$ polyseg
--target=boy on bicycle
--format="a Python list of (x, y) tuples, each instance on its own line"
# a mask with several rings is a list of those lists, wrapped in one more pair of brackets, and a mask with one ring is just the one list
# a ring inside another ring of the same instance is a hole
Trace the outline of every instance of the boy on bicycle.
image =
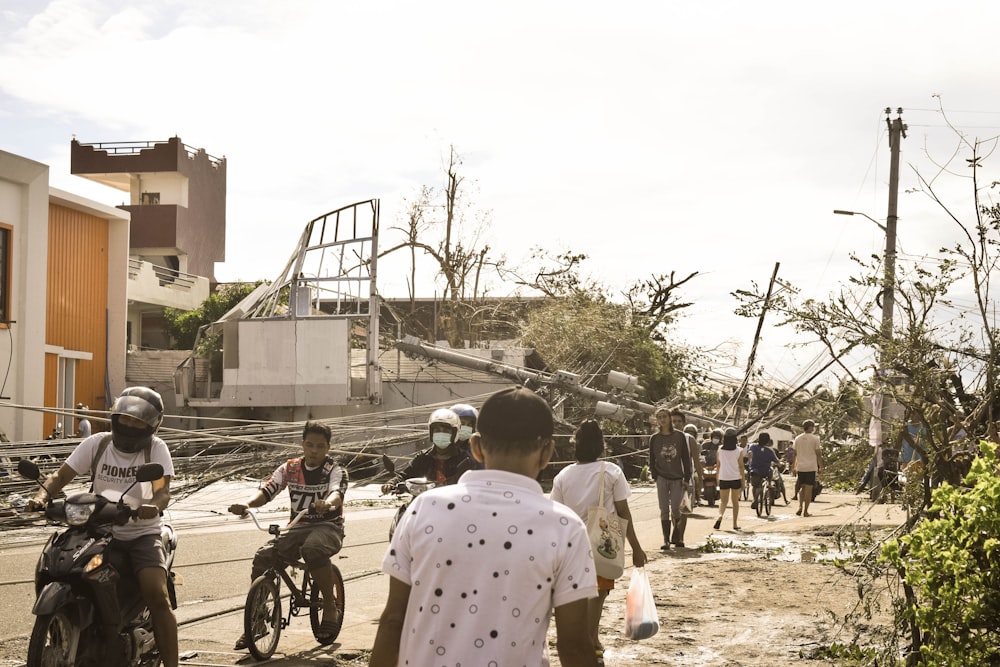
[(770, 478), (772, 465), (779, 462), (776, 454), (768, 445), (771, 441), (770, 435), (766, 432), (761, 432), (756, 443), (749, 447), (748, 466), (753, 493), (753, 501), (750, 509), (756, 509), (762, 485), (765, 480)]
[[(332, 434), (329, 427), (319, 422), (309, 421), (304, 426), (302, 440), (303, 456), (288, 460), (276, 469), (266, 483), (244, 504), (232, 504), (228, 511), (242, 517), (250, 507), (260, 507), (272, 500), (284, 489), (288, 489), (292, 519), (303, 509), (309, 510), (281, 542), (280, 557), (288, 561), (303, 560), (322, 594), (324, 605), (322, 621), (317, 637), (321, 644), (331, 643), (333, 634), (337, 629), (337, 609), (333, 591), (333, 575), (330, 557), (340, 551), (344, 537), (343, 502), (348, 480), (347, 472), (329, 455)], [(276, 556), (272, 545), (266, 545), (257, 551), (252, 563), (251, 582), (262, 574), (273, 563)], [(234, 650), (246, 649), (248, 639), (242, 634), (234, 646)]]

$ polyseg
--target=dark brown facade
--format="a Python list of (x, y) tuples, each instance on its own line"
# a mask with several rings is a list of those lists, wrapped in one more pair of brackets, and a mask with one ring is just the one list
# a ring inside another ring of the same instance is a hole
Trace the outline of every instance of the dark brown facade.
[[(171, 250), (177, 255), (187, 255), (187, 273), (208, 277), (214, 283), (214, 263), (225, 261), (226, 203), (226, 159), (211, 156), (202, 149), (193, 149), (183, 144), (177, 136), (162, 142), (133, 142), (82, 144), (74, 139), (71, 145), (71, 173), (88, 178), (130, 193), (129, 204), (118, 207), (131, 212), (130, 247), (133, 253), (142, 255), (144, 249)], [(183, 188), (179, 185), (187, 204), (161, 203), (161, 192), (147, 192), (143, 183), (143, 175), (162, 175), (177, 174), (183, 177)]]

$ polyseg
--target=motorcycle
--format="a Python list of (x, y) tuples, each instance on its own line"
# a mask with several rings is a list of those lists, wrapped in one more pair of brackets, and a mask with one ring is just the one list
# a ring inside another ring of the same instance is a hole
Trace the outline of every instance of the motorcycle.
[(772, 505), (776, 502), (780, 495), (783, 499), (786, 505), (788, 505), (788, 500), (782, 475), (783, 471), (781, 467), (777, 464), (772, 466), (771, 471), (771, 477), (772, 483), (771, 487), (772, 499)]
[[(36, 565), (35, 582), (36, 599), (32, 611), (36, 618), (28, 646), (26, 667), (106, 667), (153, 667), (160, 664), (149, 611), (139, 595), (138, 585), (130, 568), (122, 563), (123, 555), (110, 548), (113, 526), (125, 524), (136, 512), (123, 500), (131, 486), (116, 501), (90, 492), (76, 493), (63, 499), (49, 498), (43, 515), (50, 521), (68, 527), (53, 534), (44, 547)], [(177, 537), (171, 526), (164, 524), (161, 535), (167, 558), (167, 583), (171, 606), (176, 609), (175, 581), (171, 568), (177, 544)], [(163, 467), (157, 463), (147, 463), (138, 468), (135, 483), (155, 481), (163, 476)], [(41, 485), (38, 465), (23, 458), (18, 464), (19, 475)]]
[[(436, 483), (423, 477), (416, 477), (397, 482), (391, 492), (399, 498), (407, 496), (394, 515), (389, 528), (389, 540), (391, 541), (396, 527), (403, 516), (407, 507), (412, 500), (425, 491), (435, 487)], [(395, 469), (394, 465), (388, 457), (383, 455), (382, 460), (383, 466), (390, 475), (394, 473)]]

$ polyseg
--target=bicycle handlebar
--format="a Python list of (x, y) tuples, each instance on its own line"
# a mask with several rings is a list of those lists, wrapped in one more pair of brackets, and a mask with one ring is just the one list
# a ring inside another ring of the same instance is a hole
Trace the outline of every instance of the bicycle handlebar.
[[(308, 506), (307, 508), (300, 510), (286, 526), (281, 530), (288, 530), (297, 524), (308, 512)], [(257, 528), (264, 532), (269, 532), (268, 528), (263, 527), (258, 520), (255, 512), (251, 511), (252, 508), (248, 508), (240, 518), (244, 518), (249, 515), (253, 520)], [(338, 490), (332, 490), (323, 500), (328, 502)]]

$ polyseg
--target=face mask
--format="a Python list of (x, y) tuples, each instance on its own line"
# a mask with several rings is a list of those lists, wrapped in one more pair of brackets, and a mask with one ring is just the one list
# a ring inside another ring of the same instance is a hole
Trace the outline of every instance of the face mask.
[(720, 444), (721, 442), (722, 441), (718, 438), (712, 438), (712, 443), (715, 444)]
[(469, 440), (474, 431), (472, 427), (464, 425), (459, 428), (458, 435), (458, 439), (464, 441)]
[(451, 434), (438, 432), (432, 435), (432, 441), (435, 446), (440, 449), (445, 449), (451, 445)]

